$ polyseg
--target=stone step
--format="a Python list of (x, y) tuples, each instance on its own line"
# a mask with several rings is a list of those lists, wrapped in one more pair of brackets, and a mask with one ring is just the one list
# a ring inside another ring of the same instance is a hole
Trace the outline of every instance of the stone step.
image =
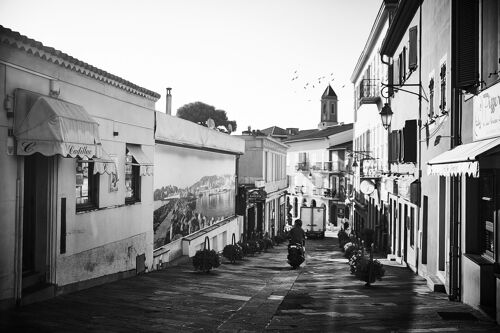
[(440, 279), (440, 278), (434, 275), (426, 276), (427, 284), (432, 292), (439, 292), (446, 293), (445, 287), (443, 282)]

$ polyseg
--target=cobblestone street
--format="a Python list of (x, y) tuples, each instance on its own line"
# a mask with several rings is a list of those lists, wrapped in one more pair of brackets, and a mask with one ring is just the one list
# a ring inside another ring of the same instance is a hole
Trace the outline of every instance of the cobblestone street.
[[(239, 264), (231, 265), (224, 260), (220, 267), (208, 274), (194, 272), (190, 262), (147, 274), (111, 283), (2, 313), (1, 322), (3, 332), (195, 332), (240, 332), (253, 331), (286, 332), (290, 331), (331, 332), (489, 332), (500, 331), (493, 321), (464, 304), (448, 301), (445, 294), (430, 292), (424, 280), (407, 269), (396, 265), (386, 265), (386, 277), (369, 288), (349, 274), (349, 268), (338, 249), (336, 238), (308, 242), (306, 265), (297, 270), (291, 270), (286, 263), (286, 246), (281, 245), (266, 253), (247, 258)], [(453, 319), (442, 319), (447, 314), (451, 315)]]

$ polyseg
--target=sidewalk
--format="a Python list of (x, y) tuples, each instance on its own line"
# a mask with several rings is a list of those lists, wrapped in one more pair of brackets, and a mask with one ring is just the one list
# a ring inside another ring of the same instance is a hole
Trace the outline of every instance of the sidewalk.
[[(96, 287), (0, 314), (0, 327), (3, 332), (254, 332), (266, 331), (273, 332), (391, 332), (493, 332), (500, 331), (493, 321), (463, 304), (448, 301), (446, 295), (430, 292), (424, 280), (407, 269), (396, 266), (386, 266), (386, 277), (369, 288), (349, 274), (349, 268), (336, 246), (336, 239), (327, 239), (307, 242), (307, 264), (298, 270), (291, 270), (286, 263), (286, 246), (283, 245), (234, 265), (225, 262), (209, 274), (194, 272), (190, 263)], [(455, 312), (456, 320), (445, 320), (437, 312)]]

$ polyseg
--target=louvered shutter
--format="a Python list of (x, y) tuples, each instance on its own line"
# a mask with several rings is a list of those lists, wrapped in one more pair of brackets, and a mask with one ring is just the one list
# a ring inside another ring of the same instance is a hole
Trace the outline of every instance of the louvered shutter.
[(411, 120), (405, 120), (405, 126), (403, 130), (403, 162), (408, 163), (417, 163), (417, 119)]
[(417, 26), (415, 26), (409, 29), (409, 60), (408, 58), (409, 66), (409, 70), (413, 70), (417, 68), (418, 55), (417, 57)]
[(456, 39), (455, 43), (456, 47), (456, 86), (459, 88), (465, 88), (473, 85), (478, 82), (479, 74), (479, 47), (478, 43), (479, 39), (479, 5), (478, 0), (463, 0), (461, 1), (454, 1), (453, 5), (455, 9), (455, 21), (454, 25), (455, 29)]

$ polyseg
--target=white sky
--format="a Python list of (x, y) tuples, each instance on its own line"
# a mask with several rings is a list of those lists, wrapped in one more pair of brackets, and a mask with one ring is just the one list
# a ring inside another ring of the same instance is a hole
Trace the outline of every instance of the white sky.
[[(318, 84), (319, 77), (333, 78), (331, 83), (339, 98), (339, 121), (353, 122), (353, 89), (349, 79), (367, 38), (382, 0), (117, 0), (113, 1), (99, 0), (0, 0), (0, 24), (97, 67), (162, 95), (156, 106), (156, 110), (165, 111), (165, 87), (172, 87), (173, 102), (172, 113), (186, 103), (201, 101), (226, 111), (230, 120), (237, 120), (237, 134), (249, 126), (256, 130), (275, 125), (282, 127), (315, 128), (320, 120), (320, 98), (328, 82), (324, 79)], [(291, 81), (297, 74), (299, 79)]]

